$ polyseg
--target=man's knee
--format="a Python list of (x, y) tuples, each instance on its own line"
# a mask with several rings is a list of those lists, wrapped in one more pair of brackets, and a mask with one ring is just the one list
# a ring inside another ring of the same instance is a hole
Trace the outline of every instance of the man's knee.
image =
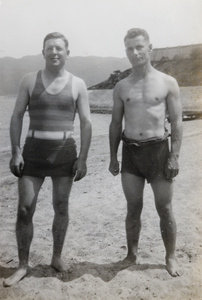
[(138, 201), (138, 202), (134, 204), (128, 203), (127, 208), (127, 219), (131, 219), (136, 220), (140, 219), (141, 214), (143, 206), (143, 202), (142, 201)]
[(54, 209), (55, 213), (60, 215), (61, 216), (68, 216), (68, 199), (65, 200), (67, 201), (56, 201), (54, 205)]
[(17, 218), (18, 222), (20, 221), (26, 223), (24, 224), (28, 224), (31, 220), (32, 222), (32, 219), (34, 212), (33, 208), (27, 206), (21, 205), (19, 205), (18, 208), (18, 213)]
[(171, 220), (169, 219), (173, 218), (172, 208), (171, 204), (167, 205), (158, 205), (160, 204), (156, 205), (156, 208), (160, 218), (163, 220)]

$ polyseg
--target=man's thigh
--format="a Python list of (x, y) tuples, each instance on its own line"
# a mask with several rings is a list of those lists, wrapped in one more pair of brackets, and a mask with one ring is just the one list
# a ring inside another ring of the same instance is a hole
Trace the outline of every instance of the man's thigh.
[(123, 172), (122, 174), (121, 172), (122, 184), (123, 190), (127, 201), (128, 203), (128, 205), (137, 205), (143, 202), (143, 192), (145, 184), (145, 179), (141, 177), (136, 176), (136, 175), (125, 172)]
[(44, 178), (41, 178), (29, 176), (22, 176), (18, 181), (19, 199), (19, 204), (28, 207), (32, 205), (32, 204), (36, 202), (40, 189), (44, 181)]
[(171, 204), (172, 199), (173, 195), (173, 181), (168, 180), (164, 178), (159, 178), (161, 179), (155, 179), (151, 182), (151, 186), (154, 193), (155, 202), (157, 206), (166, 206), (170, 204)]
[(53, 189), (53, 204), (56, 205), (60, 205), (62, 202), (64, 206), (68, 205), (68, 201), (71, 190), (73, 179), (70, 177), (52, 177)]

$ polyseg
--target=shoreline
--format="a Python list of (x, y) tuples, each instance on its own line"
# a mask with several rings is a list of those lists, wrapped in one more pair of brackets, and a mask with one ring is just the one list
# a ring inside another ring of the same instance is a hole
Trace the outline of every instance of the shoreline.
[[(183, 122), (185, 121), (189, 121), (193, 120), (202, 119), (202, 109), (201, 111), (197, 110), (195, 111), (183, 111), (182, 118)], [(110, 114), (112, 113), (112, 109), (111, 108), (101, 107), (95, 107), (97, 108), (91, 107), (91, 109), (90, 107), (91, 113), (98, 114)]]

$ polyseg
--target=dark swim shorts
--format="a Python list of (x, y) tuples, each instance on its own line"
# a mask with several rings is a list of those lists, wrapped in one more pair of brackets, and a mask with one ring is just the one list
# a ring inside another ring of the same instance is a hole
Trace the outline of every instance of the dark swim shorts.
[(45, 140), (28, 137), (25, 143), (23, 152), (23, 156), (25, 164), (22, 174), (23, 175), (38, 177), (47, 177), (45, 176), (58, 177), (65, 176), (69, 177), (73, 177), (73, 165), (77, 158), (76, 144), (73, 138), (71, 138), (64, 140)]
[(162, 139), (152, 140), (145, 142), (140, 142), (140, 143), (132, 141), (126, 138), (123, 133), (122, 140), (123, 140), (122, 159), (122, 165), (121, 172), (125, 172), (147, 179), (148, 184), (155, 178), (165, 178), (164, 172), (166, 163), (169, 155), (169, 151), (168, 134)]

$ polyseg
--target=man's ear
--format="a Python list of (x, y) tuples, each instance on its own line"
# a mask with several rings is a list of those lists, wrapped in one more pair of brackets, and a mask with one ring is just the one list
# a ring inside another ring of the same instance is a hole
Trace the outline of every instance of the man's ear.
[(43, 57), (45, 57), (44, 49), (43, 48), (42, 53)]
[(67, 56), (69, 56), (70, 52), (70, 50), (67, 50)]
[(152, 44), (149, 44), (149, 52), (152, 52), (153, 48)]

